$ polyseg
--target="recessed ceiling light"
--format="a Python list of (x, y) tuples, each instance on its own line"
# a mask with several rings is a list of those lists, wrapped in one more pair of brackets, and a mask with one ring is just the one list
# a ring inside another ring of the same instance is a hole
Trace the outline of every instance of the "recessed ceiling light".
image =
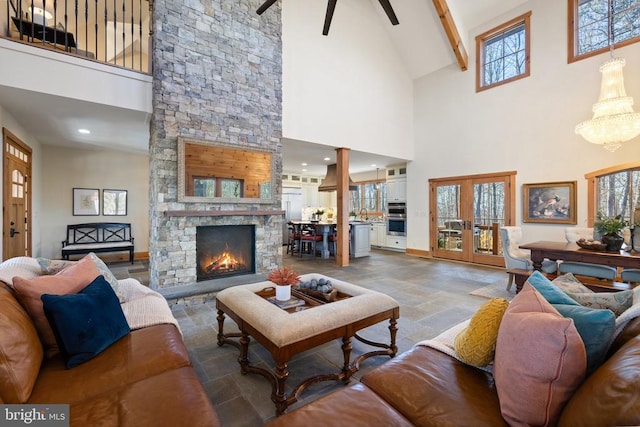
[(307, 169), (302, 169), (302, 172), (307, 172)]
[(330, 158), (328, 157), (326, 157), (322, 160), (326, 161), (330, 161)]
[(371, 164), (371, 167), (375, 167), (378, 165), (375, 164)]
[(90, 130), (86, 129), (78, 129), (78, 132), (82, 134), (90, 134), (91, 132)]
[(303, 166), (307, 166), (308, 164), (304, 162), (300, 164)]

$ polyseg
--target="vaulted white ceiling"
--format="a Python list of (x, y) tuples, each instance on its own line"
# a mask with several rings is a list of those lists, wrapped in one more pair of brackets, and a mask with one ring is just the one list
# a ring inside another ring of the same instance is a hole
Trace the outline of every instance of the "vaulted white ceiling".
[[(140, 151), (146, 151), (148, 146), (148, 116), (144, 114), (131, 114), (127, 111), (116, 111), (113, 107), (98, 105), (88, 106), (86, 102), (25, 91), (24, 96), (15, 92), (22, 90), (3, 86), (0, 80), (0, 100), (11, 100), (11, 102), (2, 102), (2, 106), (17, 119), (28, 117), (28, 121), (22, 124), (25, 128), (34, 130), (34, 136), (44, 144), (74, 146), (86, 148), (107, 146), (107, 142), (77, 133), (76, 117), (87, 117), (87, 111), (91, 112), (91, 122), (95, 126), (111, 129), (111, 137), (118, 141), (127, 141), (129, 148)], [(393, 27), (377, 0), (342, 0), (353, 2), (358, 1), (369, 2), (358, 6), (374, 8), (379, 15), (379, 22), (388, 34), (409, 75), (415, 79), (442, 68), (457, 63), (455, 56), (444, 31), (432, 0), (390, 0), (400, 24)], [(469, 53), (472, 47), (467, 36), (469, 30), (525, 2), (527, 0), (446, 0), (466, 49)], [(369, 154), (353, 152), (350, 159), (350, 168), (353, 173), (371, 170), (373, 163), (384, 166), (395, 160), (388, 158), (378, 158)], [(284, 170), (299, 170), (300, 156), (304, 154), (305, 145), (284, 142)], [(310, 150), (334, 153), (331, 147), (315, 146)], [(321, 33), (324, 13), (318, 18), (318, 32)], [(60, 123), (73, 123), (74, 129), (65, 129)], [(262, 1), (255, 1), (256, 9)], [(115, 136), (113, 132), (127, 133)], [(34, 123), (38, 123), (37, 129), (32, 128)], [(54, 102), (57, 108), (50, 108)]]

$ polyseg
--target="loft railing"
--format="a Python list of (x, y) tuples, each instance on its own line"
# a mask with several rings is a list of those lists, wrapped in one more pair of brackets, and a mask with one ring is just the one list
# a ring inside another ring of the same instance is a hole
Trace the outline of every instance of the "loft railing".
[(152, 4), (149, 0), (9, 0), (7, 27), (11, 38), (114, 65), (150, 74), (150, 20)]

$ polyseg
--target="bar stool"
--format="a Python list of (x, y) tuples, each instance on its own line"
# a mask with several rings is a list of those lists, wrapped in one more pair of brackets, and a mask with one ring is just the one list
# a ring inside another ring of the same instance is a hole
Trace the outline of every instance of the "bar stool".
[(298, 251), (300, 250), (300, 236), (301, 232), (300, 231), (301, 227), (299, 224), (295, 224), (291, 222), (288, 222), (288, 226), (289, 232), (288, 236), (286, 254), (294, 255)]
[(300, 239), (299, 254), (301, 258), (304, 253), (314, 256), (316, 255), (316, 246), (317, 242), (321, 242), (323, 238), (323, 235), (318, 235), (314, 226), (303, 226), (300, 235)]
[[(330, 256), (336, 256), (338, 239), (337, 232), (337, 225), (333, 225), (330, 233), (328, 237), (328, 241)], [(348, 247), (349, 255), (351, 257), (351, 232), (353, 226), (349, 225)]]

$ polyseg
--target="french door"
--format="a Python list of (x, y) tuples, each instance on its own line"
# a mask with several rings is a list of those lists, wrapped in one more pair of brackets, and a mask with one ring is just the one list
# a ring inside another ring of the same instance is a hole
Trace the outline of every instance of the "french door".
[(434, 257), (498, 266), (504, 266), (499, 228), (505, 225), (513, 225), (515, 216), (515, 171), (498, 173), (433, 179), (429, 180), (430, 192), (430, 249)]

